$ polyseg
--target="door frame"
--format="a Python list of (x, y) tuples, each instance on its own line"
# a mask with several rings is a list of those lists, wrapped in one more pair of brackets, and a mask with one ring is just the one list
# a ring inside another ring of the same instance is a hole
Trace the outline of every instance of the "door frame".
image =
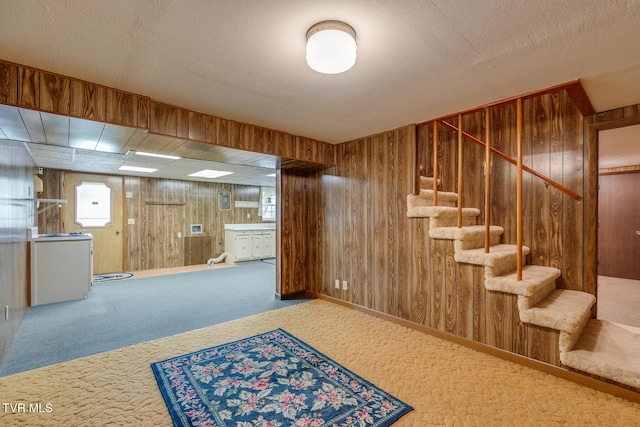
[[(634, 106), (624, 107), (584, 118), (583, 137), (585, 154), (584, 183), (584, 191), (583, 215), (584, 221), (583, 228), (586, 241), (583, 247), (583, 258), (586, 262), (583, 271), (583, 283), (585, 287), (584, 291), (597, 297), (598, 282), (597, 278), (598, 256), (598, 210), (599, 188), (599, 131), (612, 129), (640, 124), (640, 103)], [(597, 298), (592, 310), (592, 317), (597, 319)]]

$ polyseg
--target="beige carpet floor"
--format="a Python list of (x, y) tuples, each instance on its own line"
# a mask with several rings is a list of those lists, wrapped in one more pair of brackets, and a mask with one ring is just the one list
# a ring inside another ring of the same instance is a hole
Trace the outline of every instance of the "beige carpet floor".
[[(640, 425), (640, 405), (446, 341), (329, 302), (317, 300), (194, 331), (6, 377), (0, 378), (0, 396), (5, 408), (0, 414), (0, 425), (61, 426), (171, 426), (171, 420), (152, 373), (149, 363), (281, 327), (358, 374), (413, 406), (415, 410), (401, 418), (393, 427), (442, 425), (453, 426), (625, 426)], [(41, 404), (42, 413), (11, 413), (5, 403)]]

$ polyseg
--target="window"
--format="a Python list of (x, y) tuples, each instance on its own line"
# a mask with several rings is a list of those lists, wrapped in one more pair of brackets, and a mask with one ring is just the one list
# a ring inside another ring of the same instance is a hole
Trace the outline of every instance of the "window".
[(110, 188), (103, 183), (98, 183), (84, 182), (76, 187), (76, 217), (75, 222), (84, 227), (103, 227), (111, 221), (111, 193)]
[(275, 187), (261, 187), (260, 198), (260, 202), (259, 215), (261, 215), (263, 221), (276, 221), (276, 194)]

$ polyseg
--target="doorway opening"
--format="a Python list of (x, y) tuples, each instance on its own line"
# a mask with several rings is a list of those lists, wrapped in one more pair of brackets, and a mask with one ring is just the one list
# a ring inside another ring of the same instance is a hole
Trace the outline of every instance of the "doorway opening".
[(632, 125), (612, 129), (600, 130), (598, 134), (598, 185), (598, 318), (604, 319), (632, 326), (640, 327), (640, 266), (638, 262), (640, 258), (640, 125)]

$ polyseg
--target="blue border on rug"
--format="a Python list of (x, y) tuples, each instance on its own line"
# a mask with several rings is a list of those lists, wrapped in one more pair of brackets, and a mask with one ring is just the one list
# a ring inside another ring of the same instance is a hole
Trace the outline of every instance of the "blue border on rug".
[(312, 347), (281, 329), (276, 330), (150, 364), (175, 426), (226, 426), (251, 427), (265, 425), (276, 427), (294, 426), (313, 427), (336, 426), (387, 427), (413, 408), (340, 365)]

